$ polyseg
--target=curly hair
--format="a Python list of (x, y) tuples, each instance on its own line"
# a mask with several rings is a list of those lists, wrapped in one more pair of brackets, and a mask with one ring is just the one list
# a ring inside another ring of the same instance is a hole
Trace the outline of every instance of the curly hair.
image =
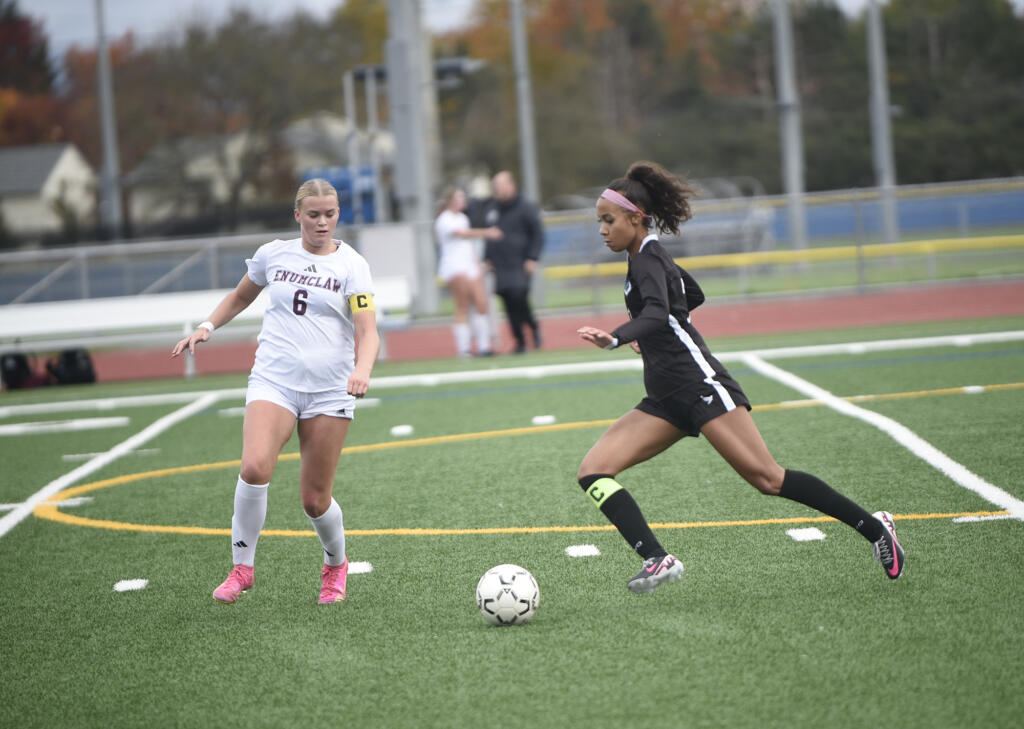
[(620, 193), (646, 213), (648, 223), (653, 222), (659, 232), (678, 234), (680, 226), (693, 216), (689, 200), (697, 194), (697, 189), (687, 181), (675, 175), (656, 163), (648, 161), (637, 161), (630, 166), (625, 175), (610, 182), (608, 188)]

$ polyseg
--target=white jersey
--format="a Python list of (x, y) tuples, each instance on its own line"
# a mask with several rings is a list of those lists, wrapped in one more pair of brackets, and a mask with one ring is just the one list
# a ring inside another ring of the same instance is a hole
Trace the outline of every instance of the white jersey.
[(363, 257), (342, 241), (336, 241), (339, 250), (327, 255), (317, 255), (304, 250), (301, 239), (275, 240), (260, 247), (251, 259), (246, 260), (249, 278), (258, 286), (267, 287), (270, 300), (265, 311), (252, 373), (287, 388), (302, 392), (319, 392), (346, 388), (348, 379), (354, 369), (354, 326), (350, 297), (374, 294), (368, 265)]
[(440, 258), (438, 266), (438, 274), (441, 279), (446, 281), (460, 274), (474, 278), (480, 275), (477, 251), (478, 242), (473, 239), (460, 237), (453, 234), (458, 231), (469, 230), (471, 226), (468, 217), (463, 213), (445, 209), (435, 221), (434, 229), (440, 250)]

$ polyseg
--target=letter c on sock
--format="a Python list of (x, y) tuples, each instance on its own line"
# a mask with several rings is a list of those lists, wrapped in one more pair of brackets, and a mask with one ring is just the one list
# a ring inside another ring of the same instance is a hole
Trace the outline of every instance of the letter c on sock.
[(618, 482), (611, 478), (603, 478), (596, 481), (588, 488), (586, 492), (591, 498), (596, 506), (600, 508), (609, 497), (616, 492), (623, 488)]

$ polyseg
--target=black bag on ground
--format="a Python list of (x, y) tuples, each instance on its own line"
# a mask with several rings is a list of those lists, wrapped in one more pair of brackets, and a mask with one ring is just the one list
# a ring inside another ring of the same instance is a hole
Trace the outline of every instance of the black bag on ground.
[(2, 380), (8, 389), (19, 389), (28, 385), (32, 374), (27, 356), (19, 352), (11, 352), (0, 355), (0, 371), (2, 371)]
[(80, 348), (65, 350), (59, 353), (58, 357), (47, 362), (47, 369), (54, 377), (58, 384), (69, 384), (92, 383), (96, 381), (96, 377), (91, 358), (87, 350)]

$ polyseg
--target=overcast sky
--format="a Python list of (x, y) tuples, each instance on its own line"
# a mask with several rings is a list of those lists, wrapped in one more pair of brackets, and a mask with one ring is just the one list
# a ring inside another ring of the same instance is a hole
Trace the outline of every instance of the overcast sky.
[[(340, 3), (332, 0), (216, 0), (161, 0), (157, 3), (146, 0), (104, 0), (107, 37), (118, 37), (131, 30), (142, 43), (178, 29), (190, 20), (203, 18), (214, 24), (224, 19), (232, 7), (243, 6), (260, 15), (271, 18), (287, 17), (296, 9), (303, 8), (316, 17), (325, 17)], [(51, 52), (59, 56), (71, 45), (94, 46), (96, 37), (95, 0), (29, 0), (18, 4), (23, 12), (42, 21), (50, 40)], [(430, 29), (437, 31), (455, 28), (464, 21), (475, 0), (423, 0), (425, 22)], [(848, 14), (858, 14), (868, 0), (836, 0)], [(1012, 0), (1018, 11), (1024, 8), (1024, 0)]]
[[(233, 7), (244, 7), (261, 16), (269, 18), (287, 17), (300, 8), (319, 18), (325, 18), (340, 4), (341, 0), (203, 0), (161, 0), (157, 3), (146, 0), (104, 0), (107, 38), (118, 37), (131, 30), (142, 43), (178, 29), (193, 19), (207, 20), (214, 24), (222, 21)], [(28, 0), (18, 3), (23, 13), (42, 21), (50, 41), (51, 51), (60, 55), (71, 45), (94, 46), (96, 39), (95, 0)], [(445, 30), (456, 26), (465, 19), (474, 0), (424, 0), (424, 18), (428, 27), (434, 30)]]

